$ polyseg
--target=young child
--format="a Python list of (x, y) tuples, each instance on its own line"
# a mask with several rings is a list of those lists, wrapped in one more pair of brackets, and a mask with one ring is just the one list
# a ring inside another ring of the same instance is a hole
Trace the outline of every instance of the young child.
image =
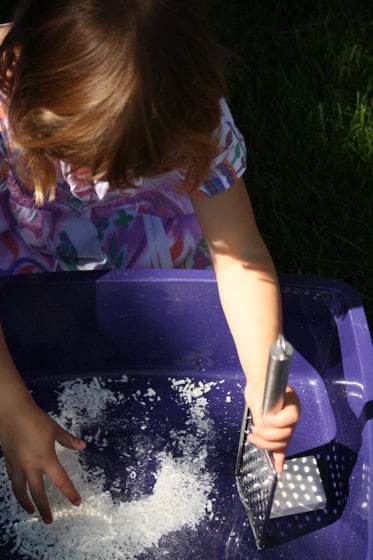
[[(11, 26), (3, 26), (0, 53), (0, 262), (1, 274), (116, 268), (207, 267), (209, 254), (216, 274), (220, 298), (248, 383), (244, 394), (255, 420), (255, 431), (250, 437), (257, 446), (273, 450), (276, 469), (281, 472), (287, 446), (300, 412), (295, 392), (288, 387), (284, 409), (263, 419), (260, 414), (269, 348), (282, 328), (279, 289), (274, 266), (258, 231), (242, 176), (245, 169), (245, 148), (223, 96), (224, 84), (220, 57), (201, 11), (200, 0), (22, 0)], [(79, 506), (80, 496), (55, 454), (55, 441), (73, 450), (83, 450), (86, 444), (61, 428), (35, 404), (13, 362), (2, 335), (0, 339), (0, 439), (16, 500), (31, 514), (35, 505), (46, 524), (53, 520), (43, 481), (45, 473), (72, 503)], [(203, 236), (208, 248), (208, 255), (201, 241)]]

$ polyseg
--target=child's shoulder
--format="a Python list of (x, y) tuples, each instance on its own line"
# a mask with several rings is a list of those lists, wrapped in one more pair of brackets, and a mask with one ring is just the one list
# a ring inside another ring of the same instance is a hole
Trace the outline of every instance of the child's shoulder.
[(7, 24), (0, 24), (0, 44), (2, 43), (9, 30), (10, 30), (11, 24), (5, 23)]

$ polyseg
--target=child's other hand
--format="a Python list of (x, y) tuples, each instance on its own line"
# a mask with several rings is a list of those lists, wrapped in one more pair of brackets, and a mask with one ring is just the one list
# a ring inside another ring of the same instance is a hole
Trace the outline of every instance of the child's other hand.
[(279, 412), (262, 416), (260, 410), (257, 405), (257, 401), (250, 393), (249, 389), (245, 390), (246, 401), (253, 415), (254, 425), (252, 431), (248, 436), (248, 440), (258, 447), (272, 451), (274, 466), (277, 473), (281, 474), (283, 470), (287, 446), (291, 438), (300, 414), (300, 405), (298, 397), (292, 388), (288, 386), (286, 390), (284, 406)]
[(33, 402), (28, 402), (23, 410), (19, 410), (1, 425), (1, 440), (8, 474), (11, 480), (13, 492), (20, 505), (29, 513), (34, 513), (36, 507), (45, 523), (52, 523), (52, 513), (45, 490), (43, 476), (47, 475), (50, 479), (72, 504), (78, 506), (81, 500), (80, 496), (65, 470), (61, 465), (56, 454), (55, 447), (55, 441), (67, 448), (74, 450), (83, 450), (86, 446), (85, 442), (75, 437), (61, 427)]

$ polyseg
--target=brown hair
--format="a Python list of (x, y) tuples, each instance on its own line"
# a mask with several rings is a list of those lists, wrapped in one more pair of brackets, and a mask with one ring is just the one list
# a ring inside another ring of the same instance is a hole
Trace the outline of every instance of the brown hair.
[(220, 124), (219, 98), (225, 93), (221, 58), (201, 9), (200, 0), (25, 0), (18, 9), (11, 28), (0, 47), (0, 88), (9, 98), (9, 119), (12, 137), (22, 155), (19, 163), (26, 184), (34, 190), (37, 202), (54, 197), (56, 186), (55, 160), (64, 160), (73, 165), (90, 167), (93, 178), (104, 178), (117, 186), (130, 182), (131, 177), (146, 176), (177, 168), (185, 172), (185, 189), (191, 190), (204, 181), (217, 147), (214, 131)]

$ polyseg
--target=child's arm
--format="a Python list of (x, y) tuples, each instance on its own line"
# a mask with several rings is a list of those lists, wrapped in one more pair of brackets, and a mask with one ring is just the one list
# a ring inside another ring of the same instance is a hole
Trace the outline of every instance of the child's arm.
[(253, 443), (259, 446), (274, 451), (275, 466), (278, 473), (282, 471), (286, 448), (299, 416), (299, 403), (294, 391), (288, 386), (284, 409), (278, 413), (261, 418), (261, 411), (270, 345), (275, 341), (281, 329), (281, 309), (278, 282), (272, 261), (264, 243), (257, 229), (250, 202), (243, 180), (239, 179), (237, 183), (224, 192), (209, 198), (203, 198), (198, 195), (191, 195), (192, 202), (211, 254), (216, 276), (222, 306), (236, 345), (241, 364), (246, 376), (245, 399), (253, 414), (256, 433), (250, 436)]
[(14, 494), (21, 506), (30, 513), (35, 511), (30, 495), (43, 520), (48, 523), (53, 519), (44, 486), (43, 475), (47, 474), (50, 479), (74, 505), (79, 505), (80, 497), (68, 475), (59, 462), (55, 450), (55, 441), (59, 442), (63, 446), (71, 449), (80, 450), (85, 448), (85, 442), (73, 436), (61, 427), (36, 405), (16, 368), (10, 355), (0, 326), (0, 438), (6, 463), (6, 468), (11, 480)]

